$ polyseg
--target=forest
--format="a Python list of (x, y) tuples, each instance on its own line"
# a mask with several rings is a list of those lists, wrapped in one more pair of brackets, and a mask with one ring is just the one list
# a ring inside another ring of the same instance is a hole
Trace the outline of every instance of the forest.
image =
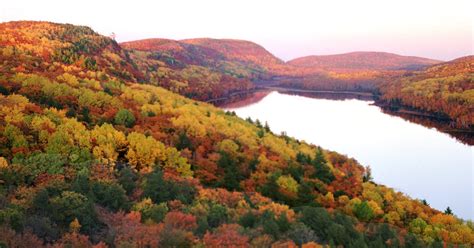
[[(177, 56), (174, 51), (159, 53), (144, 48), (122, 47), (113, 39), (98, 34), (88, 27), (42, 22), (25, 22), (0, 23), (0, 247), (342, 247), (472, 247), (474, 243), (474, 223), (460, 219), (448, 208), (444, 212), (431, 208), (428, 202), (411, 198), (395, 190), (374, 182), (370, 170), (351, 158), (290, 137), (283, 133), (275, 134), (267, 123), (249, 119), (244, 120), (231, 113), (200, 101), (232, 90), (252, 87), (253, 73), (259, 64), (207, 59), (208, 65), (186, 60), (188, 46)], [(463, 89), (466, 85), (453, 79), (452, 89)], [(194, 40), (183, 43), (199, 46), (209, 43)]]
[(446, 117), (451, 120), (450, 126), (457, 128), (466, 129), (473, 131), (474, 129), (474, 56), (468, 56), (430, 67), (423, 71), (409, 76), (400, 78), (396, 80), (384, 82), (380, 85), (381, 99), (389, 104), (393, 107), (408, 106), (426, 111), (430, 113), (434, 113), (442, 117)]

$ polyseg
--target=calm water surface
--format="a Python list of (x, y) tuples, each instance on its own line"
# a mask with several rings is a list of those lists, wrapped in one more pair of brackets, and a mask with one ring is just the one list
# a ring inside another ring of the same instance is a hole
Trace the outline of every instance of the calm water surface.
[(230, 105), (223, 108), (236, 112), (238, 116), (245, 118), (249, 117), (268, 122), (273, 132), (278, 133), (285, 131), (291, 136), (355, 158), (362, 164), (372, 166), (373, 180), (405, 193), (414, 198), (425, 199), (433, 207), (443, 211), (449, 205), (458, 217), (466, 219), (474, 219), (474, 171), (473, 166), (474, 157), (473, 146), (464, 145), (444, 133), (383, 113), (379, 107), (371, 105), (372, 101), (350, 100), (335, 100), (319, 99), (283, 94), (274, 91), (265, 96), (257, 102), (251, 103), (245, 102), (237, 107)]

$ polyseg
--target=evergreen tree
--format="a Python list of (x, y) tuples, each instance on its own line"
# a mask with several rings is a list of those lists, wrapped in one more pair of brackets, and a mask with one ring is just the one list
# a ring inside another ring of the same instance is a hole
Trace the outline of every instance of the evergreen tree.
[(327, 164), (327, 160), (325, 158), (321, 148), (319, 146), (316, 152), (314, 160), (312, 161), (312, 165), (313, 165), (315, 169), (315, 173), (313, 175), (314, 177), (319, 179), (325, 183), (329, 183), (333, 181), (335, 178)]
[(220, 157), (217, 163), (219, 167), (223, 169), (224, 173), (224, 175), (221, 180), (220, 185), (230, 190), (236, 190), (240, 189), (240, 182), (243, 178), (243, 176), (239, 169), (237, 165), (237, 161), (228, 153), (223, 151), (220, 151)]
[(450, 207), (448, 206), (444, 212), (445, 214), (449, 215), (453, 215), (453, 213)]

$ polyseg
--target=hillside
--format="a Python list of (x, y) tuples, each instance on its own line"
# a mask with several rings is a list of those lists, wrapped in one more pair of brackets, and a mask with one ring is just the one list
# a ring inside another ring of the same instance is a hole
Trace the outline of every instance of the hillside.
[[(410, 198), (392, 189), (372, 182), (370, 171), (355, 160), (287, 136), (274, 134), (269, 126), (256, 120), (244, 120), (211, 105), (184, 97), (157, 86), (158, 81), (147, 83), (142, 65), (157, 63), (179, 77), (187, 78), (182, 71), (155, 61), (133, 60), (144, 51), (120, 49), (113, 40), (99, 35), (86, 27), (40, 22), (0, 23), (1, 40), (0, 47), (0, 169), (0, 246), (16, 247), (269, 247), (273, 245), (283, 247), (330, 245), (349, 247), (436, 247), (454, 244), (474, 245), (474, 227), (453, 216), (431, 208), (428, 203)], [(89, 64), (87, 57), (96, 61), (95, 66)]]
[(180, 41), (161, 39), (149, 39), (122, 43), (121, 46), (127, 50), (148, 78), (150, 82), (186, 96), (201, 100), (208, 100), (226, 96), (234, 92), (244, 91), (254, 87), (252, 81), (267, 76), (267, 69), (254, 62), (260, 55), (271, 61), (271, 54), (266, 54), (264, 49), (253, 43), (241, 41), (200, 39)]
[(474, 55), (461, 58), (429, 67), (423, 71), (391, 81), (387, 81), (380, 86), (381, 90), (381, 99), (387, 102), (393, 107), (400, 107), (407, 106), (431, 113), (437, 114), (443, 117), (448, 117), (452, 120), (451, 127), (474, 130)]
[(395, 54), (382, 52), (353, 52), (351, 53), (332, 55), (310, 56), (294, 59), (288, 62), (288, 64), (298, 67), (313, 68), (314, 70), (335, 71), (362, 71), (385, 70), (417, 70), (441, 62), (441, 61), (418, 57), (407, 56), (403, 56)]
[(282, 60), (276, 57), (261, 46), (255, 43), (247, 41), (240, 40), (222, 39), (217, 39), (202, 38), (198, 39), (192, 39), (182, 40), (183, 43), (189, 44), (214, 50), (218, 52), (224, 56), (226, 60), (242, 62), (248, 64), (253, 64), (262, 68), (266, 69), (270, 69), (279, 65), (283, 65), (285, 63)]
[(0, 45), (2, 49), (1, 57), (3, 65), (0, 69), (1, 74), (34, 70), (50, 76), (57, 76), (64, 72), (76, 73), (82, 77), (86, 77), (85, 70), (104, 77), (109, 76), (122, 80), (135, 82), (143, 80), (144, 78), (126, 52), (122, 50), (116, 42), (110, 38), (99, 35), (88, 27), (78, 26), (67, 24), (54, 24), (46, 22), (26, 22), (16, 22), (0, 23)]

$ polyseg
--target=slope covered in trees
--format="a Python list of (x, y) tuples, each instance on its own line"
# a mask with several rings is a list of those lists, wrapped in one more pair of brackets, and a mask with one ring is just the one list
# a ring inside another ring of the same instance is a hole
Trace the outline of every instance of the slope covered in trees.
[(252, 81), (267, 78), (270, 72), (266, 65), (272, 64), (283, 65), (281, 61), (256, 44), (251, 42), (234, 40), (196, 39), (179, 41), (163, 39), (149, 39), (122, 43), (121, 46), (129, 51), (133, 58), (140, 66), (144, 74), (148, 76), (150, 82), (170, 89), (186, 96), (202, 100), (222, 97), (240, 91), (248, 90), (253, 87)]
[[(273, 134), (270, 128), (256, 120), (243, 120), (208, 104), (186, 98), (154, 85), (138, 83), (140, 72), (135, 72), (133, 61), (109, 39), (96, 34), (75, 34), (74, 38), (95, 47), (98, 37), (111, 43), (115, 50), (104, 47), (98, 52), (72, 50), (69, 55), (79, 60), (64, 61), (52, 56), (38, 61), (36, 50), (48, 55), (60, 48), (76, 46), (68, 40), (55, 38), (57, 33), (88, 28), (48, 23), (23, 22), (2, 24), (17, 27), (7, 32), (3, 25), (1, 32), (11, 34), (25, 29), (42, 31), (30, 46), (23, 45), (26, 38), (10, 40), (7, 44), (2, 34), (1, 52), (0, 101), (0, 244), (9, 247), (223, 247), (268, 247), (272, 245), (316, 247), (321, 244), (349, 247), (439, 247), (445, 244), (464, 244), (466, 248), (474, 243), (474, 225), (431, 208), (426, 202), (412, 199), (394, 190), (372, 182), (370, 172), (352, 159), (284, 135)], [(94, 57), (98, 67), (88, 67), (79, 62), (81, 57)], [(133, 76), (129, 79), (113, 73), (119, 69)]]
[(398, 77), (403, 76), (406, 72), (424, 68), (441, 61), (417, 57), (403, 56), (389, 53), (379, 52), (354, 52), (344, 54), (317, 56), (308, 56), (294, 59), (287, 62), (287, 66), (292, 68), (291, 73), (286, 73), (284, 77), (278, 78), (275, 83), (282, 87), (305, 89), (318, 90), (355, 91), (374, 92), (378, 92), (378, 86), (381, 82), (390, 81)]
[(458, 128), (470, 129), (472, 131), (474, 127), (474, 56), (468, 56), (448, 62), (432, 66), (421, 72), (400, 78), (396, 80), (384, 82), (381, 86), (381, 99), (387, 102), (393, 107), (401, 107), (406, 106), (429, 112), (452, 120), (451, 126)]

